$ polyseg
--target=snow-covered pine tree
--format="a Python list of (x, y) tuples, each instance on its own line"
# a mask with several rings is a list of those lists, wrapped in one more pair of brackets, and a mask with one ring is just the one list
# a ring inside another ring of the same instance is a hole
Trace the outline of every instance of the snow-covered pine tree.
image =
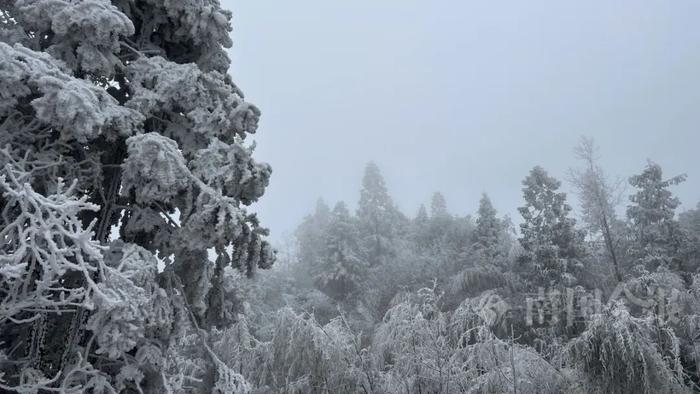
[(568, 216), (572, 208), (566, 203), (566, 194), (558, 191), (561, 182), (549, 176), (545, 170), (536, 165), (530, 172), (523, 182), (523, 193), (525, 205), (518, 209), (524, 220), (520, 225), (521, 233), (519, 241), (525, 252), (520, 258), (524, 275), (540, 286), (549, 286), (565, 284), (571, 285), (576, 282), (575, 274), (582, 252), (583, 233), (575, 227), (575, 219)]
[(393, 243), (401, 226), (403, 221), (400, 213), (394, 204), (388, 192), (383, 178), (377, 165), (373, 162), (369, 162), (366, 166), (362, 182), (357, 212), (357, 216), (361, 234), (361, 244), (365, 251), (365, 257), (371, 266), (375, 266), (382, 263), (393, 254)]
[(331, 218), (331, 211), (329, 207), (323, 199), (318, 199), (313, 213), (306, 216), (298, 227), (295, 232), (295, 237), (298, 249), (297, 252), (299, 263), (296, 270), (298, 275), (298, 279), (303, 283), (311, 285), (310, 281), (313, 280), (313, 275), (317, 273), (319, 268), (318, 265), (321, 261), (321, 256), (326, 235)]
[(435, 191), (431, 197), (430, 206), (430, 216), (425, 234), (425, 238), (422, 242), (433, 247), (436, 246), (453, 248), (457, 246), (454, 241), (460, 238), (461, 234), (458, 234), (457, 227), (459, 227), (459, 219), (452, 215), (448, 210), (446, 200), (443, 194)]
[(415, 216), (411, 222), (410, 231), (410, 240), (412, 245), (418, 248), (423, 248), (428, 246), (429, 239), (426, 233), (429, 231), (429, 217), (425, 205), (421, 204)]
[(320, 289), (333, 298), (340, 301), (344, 301), (354, 292), (358, 290), (362, 281), (368, 276), (368, 263), (358, 255), (359, 241), (359, 234), (356, 220), (350, 214), (344, 202), (340, 202), (334, 207), (324, 240), (322, 251), (320, 255), (319, 270), (316, 277)]
[[(274, 255), (264, 238), (266, 231), (245, 207), (262, 196), (271, 174), (270, 166), (256, 162), (244, 138), (256, 130), (260, 110), (246, 101), (227, 73), (229, 61), (224, 48), (231, 46), (230, 12), (221, 9), (218, 1), (19, 0), (0, 2), (0, 240), (0, 384), (2, 389), (29, 393), (38, 390), (111, 392), (124, 390), (152, 392), (201, 390), (229, 392), (245, 390), (246, 383), (219, 361), (200, 335), (199, 347), (205, 365), (191, 373), (202, 382), (187, 381), (182, 365), (196, 363), (168, 353), (189, 325), (205, 329), (230, 323), (230, 300), (225, 300), (227, 266), (250, 274), (273, 263)], [(109, 242), (110, 231), (118, 227), (120, 242)], [(216, 262), (208, 262), (207, 249), (216, 250)]]
[(480, 201), (476, 221), (476, 227), (473, 235), (474, 239), (472, 247), (475, 251), (483, 256), (487, 260), (491, 262), (498, 258), (502, 251), (500, 247), (504, 230), (504, 226), (501, 220), (496, 217), (497, 211), (493, 206), (488, 195), (484, 193)]
[(436, 219), (448, 217), (450, 216), (447, 206), (446, 200), (442, 193), (436, 192), (432, 195), (430, 209), (431, 207), (431, 218)]
[(682, 251), (685, 264), (684, 271), (693, 272), (698, 272), (700, 269), (700, 203), (698, 203), (695, 209), (692, 209), (682, 213), (679, 216), (679, 223), (684, 232), (684, 237), (686, 241)]
[(632, 204), (627, 207), (627, 216), (630, 222), (631, 234), (634, 242), (632, 254), (645, 268), (653, 270), (660, 266), (668, 268), (676, 268), (677, 262), (677, 254), (682, 245), (682, 236), (679, 224), (675, 217), (675, 210), (681, 203), (672, 193), (669, 188), (684, 181), (687, 176), (683, 175), (676, 176), (669, 179), (663, 179), (662, 168), (657, 164), (650, 161), (641, 174), (633, 176), (629, 179), (630, 184), (638, 190), (629, 198)]

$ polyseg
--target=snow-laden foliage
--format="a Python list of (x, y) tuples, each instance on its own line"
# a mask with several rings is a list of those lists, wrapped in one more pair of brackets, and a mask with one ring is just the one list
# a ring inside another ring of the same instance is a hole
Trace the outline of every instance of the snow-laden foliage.
[(498, 257), (498, 248), (501, 229), (502, 225), (496, 216), (496, 211), (492, 205), (491, 201), (485, 193), (481, 198), (478, 212), (478, 216), (476, 220), (476, 227), (474, 236), (475, 240), (473, 247), (478, 251), (484, 254), (487, 259), (491, 260)]
[(136, 202), (145, 205), (160, 202), (169, 203), (173, 198), (186, 191), (192, 183), (186, 163), (175, 141), (156, 133), (147, 133), (131, 137), (128, 142), (128, 157), (124, 165), (124, 173), (122, 181), (124, 194), (128, 194), (133, 190)]
[(621, 181), (610, 181), (601, 166), (598, 164), (597, 147), (592, 139), (584, 137), (574, 151), (576, 156), (583, 164), (583, 168), (570, 171), (570, 181), (575, 188), (579, 197), (582, 221), (591, 237), (596, 240), (602, 238), (605, 250), (609, 256), (615, 273), (615, 278), (618, 282), (623, 280), (620, 258), (621, 253), (619, 242), (622, 235), (621, 226), (615, 211), (620, 198)]
[(450, 215), (450, 214), (447, 208), (447, 203), (445, 198), (443, 194), (439, 192), (435, 192), (431, 198), (430, 211), (430, 216), (433, 218), (437, 218), (446, 217)]
[[(25, 142), (33, 143), (39, 137), (46, 133), (42, 128), (48, 125), (60, 132), (62, 139), (67, 141), (74, 140), (81, 142), (95, 138), (101, 134), (108, 133), (108, 138), (114, 138), (111, 134), (130, 135), (143, 118), (137, 112), (121, 106), (107, 92), (80, 78), (75, 78), (61, 61), (44, 52), (34, 51), (20, 44), (9, 45), (0, 41), (0, 88), (2, 100), (0, 104), (0, 127), (6, 139), (5, 143), (18, 143), (14, 138), (23, 138)], [(22, 116), (26, 106), (33, 108), (33, 119), (16, 119)]]
[(392, 243), (400, 229), (403, 218), (388, 193), (383, 176), (375, 163), (371, 162), (366, 165), (358, 205), (357, 214), (365, 259), (373, 266), (380, 264), (394, 253)]
[(433, 288), (423, 288), (416, 295), (416, 301), (412, 301), (410, 297), (405, 301), (399, 303), (388, 311), (374, 338), (374, 343), (377, 352), (381, 354), (385, 364), (389, 367), (387, 391), (394, 392), (450, 392), (450, 384), (455, 390), (467, 383), (461, 373), (462, 360), (460, 354), (453, 351), (449, 330), (450, 326), (449, 315), (441, 312), (438, 305), (440, 294)]
[(406, 392), (412, 393), (429, 392), (442, 393), (465, 392), (508, 392), (512, 391), (529, 393), (540, 392), (559, 393), (568, 382), (561, 372), (530, 348), (497, 338), (493, 331), (501, 322), (502, 314), (507, 306), (504, 300), (494, 293), (467, 300), (452, 313), (439, 311), (440, 295), (434, 288), (423, 288), (414, 296), (409, 297), (392, 308), (376, 332), (374, 344), (389, 370), (384, 379), (384, 391), (393, 393)]
[(212, 352), (208, 332), (232, 325), (243, 308), (238, 289), (242, 275), (252, 276), (258, 268), (270, 268), (275, 255), (255, 214), (245, 208), (263, 196), (271, 174), (270, 166), (253, 160), (253, 147), (244, 139), (256, 131), (260, 110), (246, 101), (227, 73), (229, 63), (224, 48), (230, 46), (230, 12), (221, 9), (218, 1), (20, 0), (0, 2), (0, 261), (0, 383), (4, 391), (33, 392), (247, 392), (252, 388)]
[(523, 182), (523, 196), (525, 200), (525, 206), (518, 208), (523, 217), (523, 223), (520, 224), (521, 236), (519, 240), (526, 253), (522, 257), (522, 262), (526, 267), (526, 271), (533, 275), (532, 280), (539, 285), (548, 286), (563, 284), (572, 285), (576, 283), (576, 271), (581, 268), (578, 259), (582, 255), (581, 244), (583, 237), (582, 232), (575, 228), (575, 219), (569, 217), (571, 208), (566, 202), (566, 194), (558, 191), (561, 183), (548, 175), (546, 171), (540, 167), (534, 167)]
[(656, 393), (660, 392), (677, 393), (691, 392), (683, 383), (683, 372), (679, 356), (679, 342), (673, 331), (655, 318), (634, 318), (620, 303), (615, 303), (593, 317), (585, 331), (567, 346), (568, 356), (575, 365), (581, 368), (588, 378), (587, 390), (604, 393)]
[(668, 179), (663, 179), (663, 173), (661, 168), (657, 163), (649, 162), (642, 173), (631, 177), (628, 182), (638, 190), (629, 198), (632, 204), (628, 206), (627, 213), (630, 223), (630, 229), (634, 240), (633, 253), (640, 263), (650, 269), (654, 269), (659, 266), (671, 267), (677, 263), (675, 257), (681, 245), (682, 237), (678, 223), (675, 219), (675, 210), (680, 204), (679, 198), (674, 197), (668, 188), (684, 181), (687, 176), (681, 175)]
[[(53, 57), (62, 60), (74, 71), (78, 70), (108, 77), (112, 76), (121, 63), (117, 55), (120, 47), (120, 37), (134, 35), (134, 26), (131, 20), (108, 0), (67, 1), (63, 0), (18, 0), (15, 5), (16, 9), (11, 15), (16, 17), (25, 30), (34, 31), (37, 37), (29, 37), (31, 43), (39, 46)], [(40, 43), (40, 36), (51, 35), (50, 42)]]
[[(69, 188), (62, 183), (56, 184), (56, 193), (46, 196), (39, 194), (28, 183), (22, 182), (27, 174), (16, 170), (8, 163), (0, 178), (3, 225), (0, 234), (3, 241), (0, 257), (0, 271), (3, 297), (0, 301), (0, 318), (3, 323), (27, 324), (41, 319), (45, 313), (59, 313), (63, 311), (75, 311), (78, 307), (93, 308), (94, 298), (108, 299), (98, 284), (104, 279), (105, 271), (102, 255), (103, 247), (91, 238), (94, 222), (84, 229), (79, 216), (85, 211), (96, 211), (98, 207), (85, 201), (86, 197), (76, 198), (75, 182)], [(74, 275), (87, 283), (83, 286), (70, 286), (65, 279)]]
[[(229, 48), (233, 44), (229, 33), (232, 29), (230, 22), (232, 15), (230, 11), (221, 8), (219, 0), (170, 0), (166, 1), (148, 0), (138, 3), (122, 0), (115, 1), (119, 8), (133, 20), (139, 21), (142, 33), (135, 42), (145, 51), (161, 56), (165, 54), (177, 64), (196, 63), (199, 68), (205, 71), (215, 70), (224, 74), (228, 69), (230, 62), (224, 48)], [(157, 34), (146, 34), (146, 32), (154, 32)]]
[[(262, 194), (270, 173), (268, 165), (257, 165), (251, 161), (250, 152), (238, 146), (229, 146), (220, 141), (216, 144), (243, 153), (244, 164), (227, 161), (236, 157), (218, 156), (209, 150), (202, 151), (191, 165), (196, 170), (192, 171), (188, 168), (187, 162), (175, 141), (156, 133), (146, 133), (126, 139), (128, 156), (125, 161), (122, 194), (132, 196), (139, 205), (144, 207), (161, 202), (179, 208), (181, 225), (173, 231), (173, 237), (180, 238), (182, 246), (190, 250), (215, 247), (224, 248), (233, 241), (238, 253), (236, 261), (250, 273), (260, 266), (265, 267), (271, 256), (271, 248), (259, 238), (267, 233), (258, 226), (255, 217), (247, 214), (240, 204), (255, 201)], [(229, 163), (224, 171), (208, 172), (205, 176), (203, 169), (212, 166), (212, 162)]]
[(130, 80), (131, 96), (128, 106), (155, 120), (160, 132), (178, 141), (185, 154), (190, 154), (196, 149), (206, 148), (211, 142), (211, 136), (224, 142), (233, 143), (236, 137), (245, 138), (247, 133), (255, 133), (260, 112), (254, 105), (243, 101), (242, 94), (227, 76), (216, 71), (205, 72), (193, 64), (178, 64), (161, 57), (141, 57), (127, 65), (126, 76)]
[(318, 199), (314, 212), (306, 216), (298, 227), (295, 232), (294, 241), (296, 249), (295, 255), (299, 262), (296, 266), (294, 272), (295, 278), (308, 285), (312, 284), (314, 275), (319, 272), (319, 265), (323, 263), (321, 256), (326, 238), (327, 229), (330, 222), (331, 214), (331, 209), (322, 199)]
[(248, 204), (258, 200), (263, 194), (268, 183), (271, 172), (270, 166), (265, 163), (256, 163), (252, 158), (253, 148), (243, 146), (239, 144), (226, 144), (218, 140), (213, 140), (207, 148), (197, 151), (196, 156), (192, 163), (192, 171), (195, 177), (203, 180), (207, 185), (221, 191), (225, 195), (240, 200), (243, 204)]
[(329, 296), (340, 299), (347, 298), (360, 289), (361, 284), (368, 275), (368, 263), (358, 256), (359, 238), (356, 227), (347, 209), (343, 203), (339, 203), (332, 211), (325, 241), (320, 258), (322, 262), (319, 266), (319, 271), (316, 275), (316, 279), (319, 283), (319, 287)]
[[(135, 245), (113, 245), (107, 248), (91, 238), (94, 221), (84, 230), (79, 217), (82, 212), (97, 210), (97, 206), (75, 197), (76, 183), (69, 187), (59, 184), (55, 194), (44, 196), (33, 190), (29, 184), (19, 182), (26, 174), (15, 171), (8, 165), (5, 174), (0, 177), (4, 201), (3, 218), (16, 217), (14, 222), (6, 222), (1, 234), (4, 241), (1, 255), (3, 296), (0, 311), (5, 333), (16, 340), (26, 336), (15, 331), (23, 327), (30, 327), (25, 350), (31, 367), (19, 370), (18, 386), (3, 386), (21, 392), (56, 386), (67, 392), (92, 387), (99, 393), (101, 388), (109, 392), (114, 382), (118, 386), (132, 366), (126, 364), (113, 383), (105, 371), (96, 370), (82, 353), (79, 335), (67, 335), (56, 360), (47, 357), (55, 339), (69, 333), (49, 333), (51, 324), (61, 327), (60, 316), (71, 316), (74, 324), (79, 324), (87, 313), (93, 312), (83, 328), (93, 332), (86, 351), (95, 343), (95, 354), (103, 354), (113, 360), (123, 359), (129, 351), (152, 340), (167, 338), (172, 314), (167, 294), (155, 282), (157, 261), (149, 252)], [(64, 363), (64, 379), (45, 374), (53, 369), (53, 362)], [(143, 374), (136, 369), (134, 376)]]
[(118, 359), (123, 357), (138, 345), (148, 344), (150, 340), (167, 338), (171, 329), (173, 311), (166, 292), (156, 282), (158, 260), (144, 248), (131, 244), (122, 244), (117, 240), (110, 248), (105, 269), (105, 280), (97, 286), (111, 298), (96, 300), (95, 312), (88, 320), (87, 327), (95, 333), (97, 346), (96, 354), (106, 354), (113, 359)]
[(475, 258), (480, 260), (480, 266), (490, 268), (494, 267), (502, 269), (507, 268), (507, 261), (510, 250), (511, 240), (514, 232), (511, 233), (511, 224), (508, 218), (499, 219), (488, 195), (483, 194), (479, 204), (471, 249), (475, 254)]
[(251, 327), (246, 319), (242, 319), (232, 327), (216, 334), (218, 340), (214, 343), (222, 359), (235, 370), (240, 371), (246, 379), (257, 387), (259, 392), (295, 392), (316, 393), (339, 392), (373, 392), (377, 372), (373, 365), (371, 356), (366, 349), (361, 349), (358, 337), (350, 331), (344, 317), (339, 317), (324, 325), (318, 324), (314, 318), (305, 314), (298, 314), (285, 307), (275, 313), (270, 322), (273, 329), (261, 339), (257, 339), (251, 332)]

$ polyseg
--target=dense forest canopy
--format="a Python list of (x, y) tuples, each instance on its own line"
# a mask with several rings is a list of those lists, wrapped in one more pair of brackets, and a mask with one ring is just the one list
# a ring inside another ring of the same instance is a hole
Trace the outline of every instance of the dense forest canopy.
[[(270, 272), (260, 273), (248, 293), (251, 298), (266, 297), (266, 302), (253, 305), (246, 315), (245, 330), (257, 340), (235, 356), (244, 359), (271, 345), (278, 363), (269, 373), (283, 372), (283, 385), (251, 368), (249, 374), (265, 391), (450, 393), (457, 392), (578, 392), (623, 393), (690, 392), (698, 390), (700, 319), (698, 314), (700, 277), (700, 234), (695, 222), (700, 215), (700, 207), (677, 214), (678, 200), (671, 189), (686, 176), (665, 177), (660, 166), (650, 161), (628, 180), (627, 195), (622, 196), (623, 184), (609, 179), (598, 163), (596, 144), (584, 137), (572, 153), (581, 166), (570, 170), (567, 182), (577, 192), (572, 200), (561, 189), (562, 183), (537, 166), (524, 176), (518, 230), (509, 218), (501, 216), (485, 193), (473, 215), (458, 216), (449, 212), (444, 196), (438, 192), (412, 216), (400, 212), (392, 202), (376, 163), (368, 163), (361, 186), (357, 211), (352, 215), (342, 200), (331, 209), (322, 199), (298, 227), (291, 247)], [(277, 330), (293, 319), (297, 331)], [(308, 355), (311, 338), (315, 338), (313, 356)], [(273, 295), (264, 291), (271, 287), (282, 289)], [(286, 342), (283, 354), (275, 345)]]
[(595, 143), (584, 138), (573, 152), (581, 167), (571, 169), (567, 181), (578, 193), (572, 200), (561, 191), (562, 183), (537, 166), (524, 176), (518, 229), (497, 211), (486, 193), (472, 216), (457, 216), (448, 211), (444, 195), (437, 193), (413, 215), (404, 214), (394, 204), (377, 165), (369, 162), (359, 189), (357, 208), (353, 214), (341, 200), (332, 207), (322, 200), (299, 225), (293, 239), (270, 272), (261, 272), (241, 289), (241, 298), (264, 301), (248, 304), (226, 343), (235, 349), (226, 356), (260, 392), (393, 392), (424, 393), (485, 392), (558, 393), (563, 391), (613, 393), (691, 392), (698, 390), (698, 342), (700, 335), (698, 304), (700, 234), (695, 224), (700, 208), (677, 214), (678, 202), (671, 189), (685, 177), (665, 177), (660, 166), (650, 161), (628, 180), (627, 195), (621, 198), (621, 183), (609, 179), (598, 164)]
[[(700, 390), (700, 207), (682, 212), (673, 188), (686, 180), (686, 175), (669, 176), (652, 160), (622, 181), (610, 178), (600, 163), (594, 141), (584, 137), (571, 154), (579, 162), (562, 181), (540, 166), (522, 171), (520, 219), (501, 215), (486, 192), (467, 217), (451, 213), (444, 195), (436, 191), (414, 214), (400, 211), (377, 164), (367, 163), (354, 210), (342, 200), (330, 205), (321, 199), (299, 225), (288, 247), (276, 252), (265, 239), (269, 232), (248, 208), (265, 194), (272, 172), (270, 165), (256, 161), (249, 136), (257, 130), (261, 110), (247, 101), (228, 73), (231, 13), (214, 0), (0, 0), (0, 391), (23, 393), (556, 393), (686, 393)], [(564, 181), (576, 194), (565, 194)]]

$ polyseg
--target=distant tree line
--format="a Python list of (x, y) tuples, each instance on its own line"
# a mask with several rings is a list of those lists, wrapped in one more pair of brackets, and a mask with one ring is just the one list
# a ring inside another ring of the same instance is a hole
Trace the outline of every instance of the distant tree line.
[[(509, 217), (500, 217), (487, 194), (483, 195), (473, 217), (450, 214), (443, 195), (436, 192), (427, 206), (421, 205), (413, 218), (398, 210), (375, 163), (367, 164), (356, 211), (352, 214), (343, 201), (331, 208), (320, 199), (314, 211), (305, 217), (295, 233), (295, 248), (280, 266), (259, 276), (247, 291), (254, 295), (273, 287), (282, 291), (246, 313), (246, 331), (259, 341), (231, 356), (243, 365), (270, 349), (277, 364), (273, 367), (257, 363), (248, 372), (262, 392), (348, 392), (439, 393), (484, 392), (544, 393), (574, 392), (625, 393), (691, 392), (697, 390), (700, 354), (700, 207), (678, 214), (679, 201), (670, 189), (686, 179), (684, 175), (666, 178), (658, 164), (651, 162), (627, 180), (629, 195), (623, 208), (624, 182), (608, 178), (599, 164), (594, 142), (584, 138), (574, 151), (582, 166), (569, 171), (567, 180), (576, 192), (579, 221), (559, 181), (537, 166), (522, 181), (523, 205), (517, 209), (522, 217), (517, 232)], [(275, 346), (285, 342), (284, 352)], [(564, 313), (555, 316), (556, 306)]]

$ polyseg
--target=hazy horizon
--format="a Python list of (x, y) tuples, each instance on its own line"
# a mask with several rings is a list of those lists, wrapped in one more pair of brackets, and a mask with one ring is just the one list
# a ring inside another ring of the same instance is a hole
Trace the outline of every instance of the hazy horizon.
[[(372, 159), (379, 165), (395, 203), (409, 216), (437, 190), (443, 193), (452, 212), (461, 216), (475, 212), (482, 192), (489, 193), (500, 215), (507, 214), (518, 222), (517, 207), (522, 204), (521, 182), (533, 166), (540, 165), (564, 183), (564, 190), (570, 191), (565, 179), (567, 169), (577, 165), (572, 150), (581, 135), (592, 136), (600, 147), (601, 162), (609, 176), (626, 178), (641, 171), (649, 158), (661, 165), (667, 178), (685, 172), (689, 179), (673, 189), (683, 204), (680, 211), (694, 207), (700, 199), (700, 173), (693, 157), (700, 140), (695, 128), (700, 116), (694, 105), (700, 97), (700, 29), (693, 29), (700, 3), (688, 1), (603, 2), (597, 1), (575, 4), (556, 2), (474, 2), (360, 1), (344, 4), (316, 1), (277, 3), (238, 0), (222, 2), (235, 13), (231, 72), (248, 99), (262, 109), (256, 157), (274, 167), (270, 187), (255, 208), (274, 241), (291, 232), (320, 196), (330, 204), (342, 199), (352, 207), (356, 206), (364, 164)], [(577, 208), (573, 194), (568, 201)]]

